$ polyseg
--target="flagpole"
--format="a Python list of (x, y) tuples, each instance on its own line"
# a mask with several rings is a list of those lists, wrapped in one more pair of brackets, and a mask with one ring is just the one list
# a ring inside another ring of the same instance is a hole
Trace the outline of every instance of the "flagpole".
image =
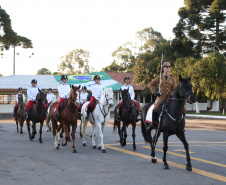
[(162, 54), (161, 63), (160, 76), (159, 88), (159, 92), (160, 92), (160, 88), (161, 80), (162, 72), (162, 68), (163, 56), (163, 52)]

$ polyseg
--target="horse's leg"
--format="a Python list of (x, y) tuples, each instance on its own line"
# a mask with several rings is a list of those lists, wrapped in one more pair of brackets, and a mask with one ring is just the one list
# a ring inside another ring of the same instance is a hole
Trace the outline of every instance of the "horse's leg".
[(19, 132), (18, 124), (18, 120), (16, 119), (14, 120), (16, 120), (17, 132)]
[(169, 169), (169, 167), (166, 159), (166, 155), (168, 148), (168, 137), (169, 137), (167, 132), (165, 131), (163, 134), (163, 140), (164, 144), (163, 151), (164, 151), (163, 160), (164, 165), (163, 166), (164, 169)]
[(122, 131), (121, 135), (122, 137), (122, 141), (121, 145), (124, 146), (126, 145), (126, 141), (127, 135), (126, 125), (123, 123)]
[[(120, 122), (121, 124), (120, 120), (117, 124), (118, 128), (118, 131), (119, 139), (122, 137), (120, 136), (121, 134)], [(119, 140), (119, 141), (120, 141), (121, 140)]]
[(62, 144), (62, 146), (66, 146), (67, 145), (68, 135), (68, 127), (66, 123), (64, 121), (63, 125), (65, 134), (65, 140)]
[(156, 163), (157, 161), (156, 155), (155, 154), (155, 150), (158, 139), (161, 133), (159, 130), (154, 130), (156, 131), (154, 137), (152, 138), (151, 132), (153, 130), (151, 130), (149, 131), (148, 132), (149, 137), (150, 136), (149, 138), (149, 142), (151, 146), (151, 151), (152, 163)]
[(67, 137), (68, 142), (71, 142), (70, 131), (70, 124), (68, 127), (68, 139)]
[(94, 135), (96, 127), (96, 123), (93, 123), (92, 126), (93, 130), (92, 131), (92, 141), (93, 149), (96, 149), (95, 139)]
[(136, 122), (132, 124), (132, 131), (133, 145), (133, 150), (136, 151), (136, 147), (135, 138), (136, 137), (135, 132), (136, 126)]
[(33, 120), (32, 123), (32, 139), (34, 139), (37, 132), (36, 131), (36, 124)]
[(41, 144), (43, 142), (41, 137), (42, 135), (42, 131), (44, 120), (40, 122), (40, 130), (39, 131), (40, 135), (39, 140)]
[(82, 127), (82, 134), (83, 146), (86, 146), (86, 133), (85, 135), (88, 121), (85, 119), (83, 119), (81, 127)]
[(23, 126), (23, 122), (24, 121), (20, 120), (20, 134), (23, 134), (22, 128)]
[[(77, 120), (75, 124), (74, 122), (72, 125), (72, 147), (73, 153), (77, 153), (75, 146), (75, 132), (77, 125)], [(72, 117), (72, 119), (73, 119), (73, 118)]]
[[(61, 123), (58, 127), (57, 125), (57, 121), (53, 120), (52, 123), (52, 127), (54, 132), (55, 130), (55, 134), (56, 138), (54, 139), (56, 139), (55, 144), (55, 148), (58, 149), (59, 149), (60, 144), (60, 140), (61, 136), (60, 138), (60, 133), (62, 126), (62, 125)], [(57, 134), (56, 132), (57, 130)]]
[(187, 159), (186, 170), (188, 171), (192, 171), (192, 166), (190, 160), (191, 162), (189, 151), (189, 146), (186, 140), (184, 132), (181, 132), (176, 134), (177, 136), (183, 144), (186, 152), (186, 161)]
[(98, 131), (99, 135), (99, 140), (100, 140), (98, 144), (98, 150), (102, 150), (104, 154), (105, 150), (103, 142), (103, 136), (101, 128), (101, 123), (96, 121), (95, 123), (97, 126)]
[(29, 138), (32, 142), (32, 139), (30, 131), (30, 122), (28, 121), (26, 121), (27, 125), (27, 129), (29, 134)]
[(103, 138), (104, 130), (105, 126), (107, 123), (106, 122), (102, 125), (100, 125), (101, 129), (102, 137), (102, 141), (100, 137), (99, 139), (98, 148), (99, 150), (101, 146), (102, 153), (106, 153), (106, 151), (104, 147)]

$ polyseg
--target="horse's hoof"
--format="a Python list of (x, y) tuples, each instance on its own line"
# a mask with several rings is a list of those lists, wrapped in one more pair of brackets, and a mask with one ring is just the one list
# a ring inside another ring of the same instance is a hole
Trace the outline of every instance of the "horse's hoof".
[(77, 153), (77, 151), (75, 150), (73, 150), (72, 153)]
[(106, 153), (106, 150), (104, 149), (102, 149), (102, 153)]
[(57, 145), (56, 150), (59, 150), (59, 146), (58, 147)]
[(98, 150), (101, 150), (101, 148), (102, 147), (98, 146)]
[(156, 158), (152, 158), (152, 163), (157, 163), (157, 159)]
[(46, 131), (49, 132), (49, 130)]
[(136, 151), (136, 148), (133, 148), (133, 151)]
[(66, 140), (69, 142), (71, 142), (71, 139)]
[(170, 169), (168, 165), (163, 165), (163, 169), (167, 169), (166, 170)]
[(40, 139), (40, 143), (43, 143), (42, 139), (41, 141)]
[(20, 134), (23, 134), (23, 132), (20, 132)]
[(93, 149), (96, 149), (96, 146), (93, 146)]
[(86, 143), (83, 143), (83, 146), (86, 147)]
[(188, 171), (192, 171), (192, 165), (186, 165), (186, 170)]

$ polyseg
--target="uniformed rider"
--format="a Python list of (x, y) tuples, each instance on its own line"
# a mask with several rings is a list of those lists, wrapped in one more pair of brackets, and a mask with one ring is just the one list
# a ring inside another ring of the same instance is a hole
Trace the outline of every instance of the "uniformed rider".
[(100, 83), (100, 77), (99, 75), (95, 75), (94, 78), (95, 83), (92, 86), (91, 84), (91, 88), (92, 96), (88, 105), (87, 112), (86, 120), (87, 119), (89, 118), (90, 110), (91, 112), (91, 107), (94, 101), (99, 101), (103, 91), (103, 87)]
[[(164, 62), (162, 66), (163, 71), (164, 71), (162, 75), (161, 76), (161, 82), (160, 80), (160, 76), (159, 76), (150, 82), (149, 85), (150, 90), (154, 96), (157, 96), (157, 98), (155, 101), (155, 103), (152, 115), (152, 121), (147, 128), (147, 130), (151, 130), (152, 129), (154, 124), (157, 122), (158, 116), (158, 109), (161, 104), (168, 99), (169, 96), (172, 95), (176, 86), (176, 81), (174, 77), (170, 75), (169, 76), (171, 66), (170, 62)], [(156, 86), (159, 85), (160, 82), (160, 92), (157, 92), (156, 90)]]
[(47, 98), (47, 103), (50, 104), (54, 95), (52, 92), (52, 89), (50, 88), (49, 87), (47, 96), (46, 100)]
[[(122, 92), (124, 89), (128, 89), (128, 91), (130, 95), (131, 101), (136, 104), (137, 108), (137, 114), (138, 116), (136, 121), (139, 121), (140, 119), (139, 115), (140, 105), (133, 99), (135, 99), (135, 95), (133, 86), (128, 84), (130, 83), (130, 78), (128, 76), (124, 77), (124, 79), (125, 85), (121, 86), (121, 87)], [(120, 121), (121, 120), (121, 116), (122, 108), (123, 101), (122, 100), (119, 104), (119, 114), (118, 114), (116, 119), (118, 120), (116, 121)], [(120, 95), (122, 98), (121, 94)]]
[(39, 92), (38, 89), (39, 87), (37, 85), (37, 80), (35, 79), (34, 78), (31, 82), (32, 85), (28, 87), (27, 92), (27, 97), (28, 101), (26, 107), (27, 115), (26, 120), (29, 121), (30, 119), (31, 114), (30, 113), (30, 109), (32, 105), (36, 103), (36, 97)]
[(14, 107), (13, 117), (16, 117), (17, 113), (18, 105), (18, 96), (19, 94), (23, 96), (23, 103), (25, 103), (25, 96), (24, 96), (22, 87), (19, 87), (18, 90), (18, 94), (16, 94), (16, 102), (17, 102), (15, 106)]
[(58, 105), (58, 111), (55, 115), (55, 118), (59, 120), (60, 118), (61, 112), (61, 108), (62, 104), (65, 100), (69, 98), (71, 89), (69, 84), (67, 84), (68, 77), (66, 76), (68, 75), (62, 75), (61, 78), (61, 82), (58, 86), (58, 91), (60, 99), (59, 98)]
[(83, 104), (87, 101), (87, 97), (88, 95), (86, 86), (83, 86), (82, 88), (82, 92), (80, 94), (80, 103), (78, 107), (79, 116), (81, 116), (81, 108)]

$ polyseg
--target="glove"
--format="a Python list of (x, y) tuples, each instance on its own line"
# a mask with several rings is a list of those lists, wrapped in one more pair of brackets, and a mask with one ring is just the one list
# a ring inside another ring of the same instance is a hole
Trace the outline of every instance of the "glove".
[(155, 91), (154, 96), (156, 96), (160, 97), (161, 95), (161, 93), (160, 92), (156, 92)]

